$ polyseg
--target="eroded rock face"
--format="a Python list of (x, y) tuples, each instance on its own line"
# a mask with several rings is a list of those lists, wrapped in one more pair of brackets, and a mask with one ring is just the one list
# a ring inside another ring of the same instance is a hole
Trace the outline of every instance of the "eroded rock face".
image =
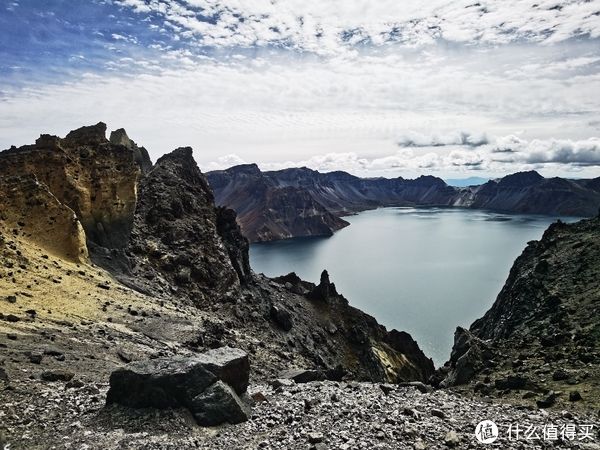
[(133, 363), (113, 372), (110, 377), (110, 388), (107, 394), (107, 404), (116, 403), (134, 408), (188, 408), (199, 424), (207, 426), (217, 425), (225, 422), (238, 423), (247, 420), (250, 414), (250, 408), (237, 396), (244, 393), (248, 385), (249, 375), (249, 364), (247, 354), (241, 350), (230, 348), (222, 348), (192, 357), (179, 357), (163, 358)]
[(14, 174), (33, 174), (39, 182), (45, 184), (58, 201), (73, 210), (84, 228), (88, 240), (97, 245), (112, 248), (122, 248), (127, 243), (137, 199), (137, 184), (141, 171), (140, 163), (144, 166), (150, 163), (147, 154), (138, 158), (134, 149), (123, 145), (110, 143), (106, 138), (106, 125), (101, 122), (96, 125), (80, 128), (71, 132), (64, 138), (42, 134), (35, 144), (11, 149), (0, 153), (0, 176)]
[(306, 190), (296, 186), (280, 186), (276, 181), (264, 176), (255, 164), (248, 164), (225, 171), (211, 172), (207, 175), (217, 197), (217, 204), (236, 210), (243, 234), (252, 242), (268, 241), (303, 236), (330, 236), (335, 231), (347, 226), (348, 222), (331, 213)]
[(61, 202), (50, 192), (45, 184), (39, 182), (32, 173), (19, 176), (0, 176), (0, 223), (4, 228), (13, 230), (13, 235), (20, 235), (44, 249), (49, 253), (68, 260), (82, 262), (88, 260), (88, 252), (86, 244), (86, 236), (82, 226), (73, 210)]

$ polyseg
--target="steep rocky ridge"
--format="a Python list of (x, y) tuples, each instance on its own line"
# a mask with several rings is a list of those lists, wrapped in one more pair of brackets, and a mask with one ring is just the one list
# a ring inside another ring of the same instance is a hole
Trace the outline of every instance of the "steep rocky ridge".
[(451, 359), (441, 371), (444, 385), (464, 385), (484, 395), (523, 398), (529, 402), (544, 402), (552, 392), (560, 393), (549, 401), (564, 404), (579, 402), (590, 408), (600, 405), (600, 350), (597, 345), (600, 341), (600, 216), (572, 224), (556, 223), (550, 226), (540, 241), (532, 241), (514, 263), (507, 281), (490, 310), (471, 325), (470, 331), (458, 328)]
[[(83, 226), (92, 261), (107, 271), (104, 276), (136, 290), (152, 308), (169, 304), (188, 315), (191, 322), (203, 330), (192, 336), (173, 325), (175, 347), (196, 350), (227, 344), (245, 348), (257, 362), (253, 376), (275, 376), (279, 371), (292, 367), (316, 369), (325, 376), (385, 381), (426, 380), (434, 367), (408, 335), (387, 331), (371, 317), (351, 307), (344, 298), (335, 292), (324, 301), (308, 298), (315, 286), (303, 281), (282, 284), (253, 274), (248, 264), (248, 243), (241, 233), (233, 211), (215, 206), (211, 189), (195, 162), (190, 148), (180, 148), (162, 157), (150, 169), (144, 161), (146, 153), (130, 141), (124, 131), (113, 132), (109, 142), (105, 137), (106, 126), (102, 123), (70, 132), (66, 138), (41, 137), (36, 144), (0, 153), (4, 173), (41, 178), (40, 185), (51, 197), (55, 188), (73, 224), (63, 230), (67, 237), (79, 236), (84, 253), (83, 232), (76, 234), (78, 220)], [(29, 246), (34, 243), (24, 229), (11, 235), (17, 245)], [(139, 318), (137, 312), (131, 321), (163, 323), (163, 319)], [(54, 279), (68, 281), (74, 273), (67, 271)], [(41, 242), (48, 239), (47, 230), (39, 224)], [(32, 206), (25, 202), (18, 214), (26, 214)], [(8, 274), (2, 291), (12, 291)], [(39, 270), (39, 266), (26, 266), (23, 274)], [(49, 245), (40, 245), (39, 252), (49, 251)], [(289, 322), (283, 328), (280, 317), (287, 317)], [(72, 291), (73, 299), (82, 294)], [(17, 203), (22, 197), (10, 197)], [(101, 287), (110, 290), (110, 282)]]
[[(301, 209), (306, 203), (291, 200), (283, 193), (288, 189), (294, 189), (294, 195), (312, 199), (320, 208), (318, 216), (321, 224), (325, 226), (332, 232), (338, 229), (331, 216), (338, 217), (382, 206), (436, 206), (487, 209), (510, 213), (523, 213), (578, 216), (594, 216), (600, 206), (600, 192), (597, 188), (597, 180), (569, 180), (558, 178), (546, 179), (536, 172), (523, 172), (507, 176), (499, 180), (491, 180), (483, 185), (460, 188), (449, 186), (441, 179), (431, 176), (422, 176), (413, 180), (398, 178), (360, 178), (341, 171), (324, 173), (305, 168), (293, 168), (276, 171), (261, 172), (256, 165), (243, 165), (220, 171), (208, 172), (208, 178), (214, 191), (217, 204), (235, 209), (244, 234), (252, 241), (272, 240), (298, 236), (324, 234), (320, 229), (315, 230), (312, 219), (301, 214), (291, 215), (291, 208)], [(281, 202), (268, 201), (278, 191), (285, 201)]]
[(329, 236), (335, 231), (347, 226), (349, 223), (330, 212), (304, 189), (296, 186), (279, 186), (271, 179), (264, 177), (256, 165), (250, 164), (237, 167), (234, 174), (226, 171), (209, 173), (211, 187), (217, 194), (216, 203), (235, 210), (244, 235), (251, 241), (268, 241), (278, 239), (303, 236)]

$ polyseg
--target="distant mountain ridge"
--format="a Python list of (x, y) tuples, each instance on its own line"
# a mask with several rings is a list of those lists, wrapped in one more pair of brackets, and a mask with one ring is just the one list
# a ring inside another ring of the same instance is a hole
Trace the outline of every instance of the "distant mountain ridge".
[(588, 180), (571, 180), (560, 178), (545, 178), (535, 171), (520, 172), (476, 186), (460, 187), (449, 186), (442, 179), (432, 176), (421, 176), (415, 179), (393, 178), (361, 178), (342, 171), (323, 173), (307, 168), (292, 168), (275, 171), (261, 171), (256, 164), (247, 164), (207, 173), (217, 204), (234, 209), (243, 232), (250, 241), (267, 241), (301, 236), (330, 235), (348, 224), (339, 217), (374, 208), (388, 206), (435, 206), (486, 209), (509, 213), (522, 213), (590, 217), (596, 214), (600, 205), (600, 178)]

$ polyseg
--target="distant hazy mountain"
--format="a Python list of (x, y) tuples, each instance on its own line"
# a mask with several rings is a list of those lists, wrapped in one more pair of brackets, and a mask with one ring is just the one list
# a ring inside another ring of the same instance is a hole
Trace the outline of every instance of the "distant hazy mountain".
[(322, 173), (306, 168), (294, 168), (263, 172), (254, 164), (237, 166), (225, 170), (209, 172), (207, 176), (214, 191), (217, 204), (235, 209), (238, 214), (238, 220), (245, 235), (250, 241), (262, 241), (309, 235), (329, 235), (348, 224), (338, 217), (369, 209), (384, 206), (452, 206), (495, 210), (510, 213), (523, 213), (580, 216), (590, 217), (596, 214), (600, 205), (600, 179), (586, 180), (570, 180), (559, 178), (545, 178), (535, 171), (516, 173), (497, 180), (489, 180), (482, 184), (463, 187), (451, 186), (438, 177), (422, 176), (413, 180), (401, 178), (360, 178), (341, 171)]
[(467, 177), (469, 178), (455, 179), (445, 179), (445, 181), (448, 185), (456, 187), (463, 187), (480, 185), (485, 183), (489, 181), (489, 178), (475, 177)]

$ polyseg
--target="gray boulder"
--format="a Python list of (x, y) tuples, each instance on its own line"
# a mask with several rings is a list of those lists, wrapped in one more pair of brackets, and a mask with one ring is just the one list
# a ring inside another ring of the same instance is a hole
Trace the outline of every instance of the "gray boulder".
[(115, 403), (134, 408), (187, 408), (201, 425), (217, 425), (224, 422), (237, 423), (248, 419), (250, 413), (249, 409), (238, 396), (246, 391), (249, 378), (249, 364), (247, 354), (241, 350), (227, 347), (224, 347), (191, 357), (183, 357), (179, 356), (134, 362), (114, 371), (110, 377), (110, 386), (107, 396), (107, 404)]

